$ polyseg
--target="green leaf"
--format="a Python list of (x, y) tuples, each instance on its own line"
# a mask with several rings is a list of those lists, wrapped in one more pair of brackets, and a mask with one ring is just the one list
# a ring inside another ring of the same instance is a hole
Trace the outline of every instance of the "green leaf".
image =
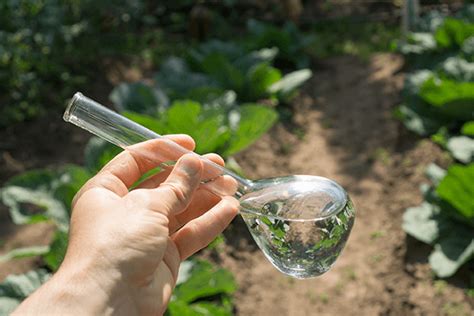
[(459, 215), (461, 215), (470, 225), (474, 225), (474, 168), (474, 163), (466, 166), (454, 164), (449, 167), (446, 177), (440, 182), (436, 190), (436, 192), (440, 198), (448, 203), (455, 208)]
[(170, 301), (168, 305), (166, 314), (164, 315), (175, 316), (193, 316), (198, 315), (192, 308), (192, 307), (185, 302), (178, 300), (174, 300), (176, 301)]
[(226, 157), (225, 164), (226, 168), (232, 171), (238, 175), (245, 178), (245, 174), (244, 171), (240, 165), (235, 159), (234, 157), (228, 157), (227, 159)]
[(247, 28), (249, 32), (254, 37), (250, 39), (255, 43), (253, 45), (260, 48), (265, 47), (277, 47), (280, 52), (289, 52), (292, 44), (292, 39), (289, 33), (285, 32), (271, 24), (267, 24), (250, 18), (247, 22)]
[(39, 169), (35, 170), (31, 170), (20, 174), (8, 180), (4, 187), (11, 186), (17, 186), (32, 189), (47, 191), (51, 191), (57, 179), (57, 173), (50, 170), (44, 169)]
[(405, 232), (419, 240), (432, 245), (438, 238), (440, 234), (439, 219), (440, 210), (438, 206), (425, 202), (420, 205), (420, 206), (407, 208), (403, 216), (403, 222), (402, 227)]
[(432, 32), (436, 31), (437, 28), (442, 25), (446, 17), (446, 13), (438, 11), (439, 10), (432, 10), (421, 16), (417, 18), (417, 29), (419, 29), (423, 31)]
[(241, 46), (237, 43), (232, 41), (226, 42), (219, 40), (211, 40), (204, 43), (200, 44), (197, 49), (192, 49), (189, 54), (188, 59), (189, 63), (191, 67), (198, 70), (203, 71), (203, 64), (206, 59), (211, 55), (216, 54), (221, 56), (230, 61), (234, 61), (236, 60), (245, 54), (245, 52)]
[(16, 307), (20, 305), (21, 301), (21, 300), (13, 298), (0, 296), (0, 316), (7, 316), (11, 314), (16, 308)]
[(266, 63), (261, 63), (252, 67), (247, 74), (247, 83), (248, 87), (247, 94), (244, 99), (251, 100), (257, 100), (265, 97), (269, 92), (270, 86), (275, 83), (279, 81), (281, 77), (281, 72), (277, 69), (271, 66)]
[(17, 259), (37, 256), (42, 255), (46, 253), (50, 250), (50, 246), (32, 246), (30, 247), (16, 248), (7, 253), (7, 254), (0, 256), (0, 262), (3, 262), (8, 261), (13, 259)]
[(0, 285), (0, 315), (9, 315), (21, 302), (23, 300), (48, 280), (50, 276), (45, 270), (34, 270), (21, 275), (8, 275)]
[(197, 101), (205, 106), (218, 107), (229, 108), (235, 104), (237, 95), (234, 91), (228, 90), (227, 91), (220, 88), (211, 87), (201, 87), (192, 89), (183, 97), (180, 99), (187, 99)]
[(212, 241), (208, 244), (207, 249), (211, 250), (215, 250), (221, 248), (225, 242), (225, 238), (223, 234), (220, 234), (216, 236), (213, 241)]
[(195, 151), (202, 154), (216, 151), (229, 139), (229, 132), (225, 122), (225, 113), (224, 109), (211, 107), (207, 108), (203, 108), (200, 103), (189, 100), (183, 100), (181, 101), (175, 101), (166, 111), (162, 113), (160, 118), (129, 112), (124, 113), (127, 117), (159, 134), (163, 134), (184, 133), (190, 135), (196, 141), (196, 147)]
[(250, 49), (257, 49), (269, 47), (273, 47), (277, 48), (279, 52), (276, 57), (279, 63), (287, 65), (289, 64), (298, 68), (306, 67), (311, 63), (306, 50), (315, 43), (316, 37), (312, 35), (307, 35), (301, 32), (294, 23), (290, 22), (285, 23), (282, 28), (269, 23), (265, 23), (251, 19), (247, 21), (247, 28), (249, 35), (245, 40)]
[(457, 19), (451, 18), (447, 18), (441, 26), (436, 30), (435, 35), (435, 39), (438, 46), (444, 48), (457, 48), (461, 47), (466, 39), (474, 35), (474, 24)]
[(249, 69), (253, 66), (258, 64), (265, 63), (270, 64), (278, 54), (278, 48), (274, 47), (272, 48), (264, 48), (259, 50), (253, 51), (239, 58), (235, 62), (236, 66), (241, 69)]
[(195, 261), (191, 260), (185, 260), (180, 264), (176, 285), (178, 285), (187, 281), (191, 276), (192, 270), (195, 264)]
[(202, 110), (201, 105), (197, 102), (188, 100), (184, 101), (177, 101), (173, 103), (173, 104), (167, 112), (166, 121), (167, 125), (174, 131), (182, 130), (185, 134), (188, 130), (192, 130), (197, 127)]
[(419, 32), (413, 33), (408, 34), (406, 42), (399, 43), (398, 47), (398, 51), (404, 55), (414, 54), (419, 55), (428, 54), (436, 49), (436, 42), (434, 36), (430, 33), (426, 33)]
[(198, 260), (192, 268), (191, 275), (186, 282), (182, 283), (176, 287), (174, 294), (177, 300), (187, 303), (191, 303), (198, 299), (201, 299), (219, 294), (232, 294), (236, 289), (236, 285), (233, 276), (229, 271), (222, 269), (213, 267), (211, 263), (204, 261)]
[(425, 171), (425, 173), (430, 180), (431, 180), (434, 185), (438, 185), (439, 182), (444, 178), (446, 174), (446, 170), (433, 163), (431, 163), (427, 168)]
[(100, 138), (96, 137), (92, 137), (87, 144), (85, 148), (85, 164), (88, 169), (91, 173), (97, 173), (101, 169), (113, 158), (122, 151), (122, 149)]
[(49, 279), (50, 275), (46, 270), (41, 269), (37, 270), (30, 271), (24, 274), (16, 275), (10, 275), (6, 277), (4, 281), (0, 285), (0, 297), (8, 297), (20, 299), (24, 299), (31, 294), (40, 286)]
[(121, 113), (121, 114), (139, 124), (155, 132), (160, 135), (163, 135), (169, 133), (168, 128), (164, 122), (164, 118), (166, 115), (166, 111), (161, 115), (157, 115), (153, 116), (149, 115), (126, 111)]
[(59, 267), (63, 260), (67, 249), (68, 241), (68, 235), (66, 232), (58, 231), (55, 234), (53, 241), (50, 246), (48, 252), (43, 254), (43, 260), (45, 261), (46, 265), (50, 269), (55, 272)]
[(141, 175), (139, 179), (133, 183), (129, 189), (130, 190), (132, 190), (138, 187), (144, 182), (148, 180), (156, 175), (162, 171), (163, 171), (163, 168), (161, 167), (156, 167), (149, 170), (142, 175)]
[(198, 302), (190, 305), (193, 310), (197, 315), (210, 316), (229, 316), (233, 315), (231, 308), (230, 308), (226, 306), (219, 306), (213, 303), (209, 302)]
[[(216, 152), (222, 155), (227, 156), (236, 153), (252, 143), (270, 128), (278, 117), (274, 110), (260, 105), (250, 104), (244, 104), (229, 112), (231, 103), (235, 101), (235, 93), (229, 93), (223, 96), (229, 100), (215, 101), (217, 102), (228, 103), (223, 106), (216, 104), (209, 104), (205, 106), (190, 100), (175, 101), (172, 105), (157, 118), (147, 115), (130, 112), (125, 112), (124, 115), (138, 123), (160, 134), (182, 133), (189, 134), (196, 141), (196, 152), (201, 153)], [(101, 140), (97, 145), (92, 143), (87, 147), (89, 154), (85, 157), (90, 157), (88, 165), (96, 169), (104, 165), (96, 161), (107, 161), (115, 155), (106, 155), (107, 159), (101, 158)]]
[(410, 106), (406, 104), (401, 104), (394, 112), (394, 116), (398, 119), (402, 121), (407, 129), (417, 134), (422, 136), (426, 136), (434, 133), (440, 129), (445, 123), (444, 121), (433, 118), (430, 114), (426, 115), (426, 113), (423, 108), (418, 107), (414, 106)]
[(456, 137), (451, 137), (448, 141), (447, 148), (453, 156), (453, 157), (461, 162), (466, 163), (466, 164), (472, 161), (474, 156), (474, 139), (466, 136), (458, 136)]
[(242, 90), (245, 80), (244, 73), (239, 69), (232, 64), (224, 55), (217, 53), (210, 53), (202, 62), (202, 68), (204, 72), (216, 80), (219, 86), (224, 89), (237, 91), (238, 92)]
[(294, 91), (308, 80), (312, 75), (311, 70), (307, 69), (300, 69), (302, 70), (295, 71), (285, 75), (282, 79), (272, 85), (269, 90), (273, 93), (277, 93), (279, 96), (279, 98), (287, 99)]
[(442, 71), (451, 79), (458, 81), (474, 81), (474, 63), (466, 61), (467, 60), (457, 57), (450, 57), (444, 61), (441, 67)]
[(407, 97), (414, 96), (418, 95), (421, 88), (426, 81), (434, 76), (433, 72), (429, 70), (423, 69), (424, 70), (419, 70), (414, 72), (407, 75), (404, 82), (403, 93), (404, 96)]
[(67, 165), (59, 171), (57, 186), (54, 191), (54, 196), (63, 203), (66, 208), (70, 209), (72, 201), (75, 195), (79, 190), (93, 175), (85, 168), (73, 165)]
[(184, 60), (180, 58), (172, 56), (164, 61), (161, 65), (160, 70), (155, 76), (155, 80), (159, 88), (165, 92), (172, 100), (180, 99), (194, 89), (205, 88), (212, 88), (216, 84), (209, 77), (203, 74), (192, 72)]
[(244, 149), (255, 141), (271, 128), (278, 118), (278, 115), (275, 110), (260, 105), (252, 104), (247, 104), (240, 106), (240, 108), (234, 112), (230, 113), (231, 119), (235, 121), (231, 123), (231, 129), (233, 125), (232, 135), (227, 148), (222, 155), (226, 156), (230, 156)]
[(188, 305), (186, 302), (181, 301), (171, 301), (168, 306), (167, 315), (174, 316), (229, 316), (233, 315), (230, 308), (219, 306), (213, 303), (207, 302), (201, 302)]
[(462, 126), (461, 133), (468, 136), (474, 136), (474, 121), (471, 121), (466, 123)]
[(183, 133), (188, 134), (193, 137), (196, 143), (196, 147), (195, 151), (202, 154), (215, 151), (225, 143), (229, 137), (229, 131), (225, 123), (225, 112), (219, 109), (203, 109), (199, 103), (191, 101), (175, 101), (167, 112), (166, 120), (166, 124), (169, 133)]
[(158, 112), (162, 108), (167, 106), (168, 101), (163, 92), (144, 83), (140, 82), (134, 83), (123, 83), (113, 89), (109, 97), (110, 99), (115, 105), (119, 111), (132, 111), (147, 114), (153, 114)]
[(461, 50), (465, 56), (466, 57), (472, 59), (474, 56), (474, 36), (472, 36), (464, 41), (463, 45)]
[(35, 190), (17, 186), (7, 186), (1, 190), (1, 197), (2, 201), (9, 209), (13, 222), (17, 224), (28, 224), (51, 219), (55, 222), (59, 229), (66, 231), (69, 226), (69, 217), (68, 212), (63, 203), (56, 199), (51, 193), (40, 190)]
[(441, 126), (435, 134), (431, 135), (431, 140), (435, 143), (439, 145), (440, 147), (445, 148), (447, 147), (449, 137), (450, 137), (448, 129), (446, 126)]
[(434, 250), (430, 255), (429, 260), (431, 267), (438, 277), (450, 277), (465, 263), (474, 257), (474, 237), (472, 229), (460, 226), (459, 226), (448, 234), (443, 235), (439, 242), (435, 246)]
[(91, 175), (87, 170), (81, 167), (72, 165), (71, 164), (54, 171), (48, 170), (35, 170), (26, 172), (9, 180), (1, 191), (0, 196), (4, 204), (8, 206), (13, 221), (18, 224), (25, 224), (52, 219), (61, 230), (67, 230), (69, 223), (69, 212), (70, 204), (74, 196), (81, 186), (88, 180)]
[(430, 78), (424, 83), (420, 91), (420, 97), (427, 102), (442, 111), (442, 113), (455, 119), (464, 120), (468, 120), (474, 118), (474, 82), (457, 82), (449, 80), (443, 80), (434, 78)]

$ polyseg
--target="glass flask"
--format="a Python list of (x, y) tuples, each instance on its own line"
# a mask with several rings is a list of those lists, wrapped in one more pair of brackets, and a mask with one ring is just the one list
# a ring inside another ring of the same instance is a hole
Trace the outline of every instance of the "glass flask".
[[(64, 120), (74, 124), (124, 149), (166, 166), (172, 165), (183, 154), (190, 153), (199, 156), (203, 163), (205, 172), (201, 186), (219, 196), (227, 195), (218, 184), (221, 177), (233, 177), (237, 184), (235, 197), (240, 201), (240, 213), (257, 244), (271, 263), (281, 272), (297, 278), (308, 278), (317, 276), (329, 270), (340, 254), (348, 238), (355, 220), (355, 209), (348, 195), (342, 187), (332, 180), (322, 177), (306, 175), (297, 175), (256, 180), (246, 179), (215, 163), (191, 152), (170, 140), (103, 106), (80, 93), (75, 93), (64, 114)], [(147, 152), (142, 149), (138, 152), (134, 145), (153, 139), (161, 139), (160, 151)]]

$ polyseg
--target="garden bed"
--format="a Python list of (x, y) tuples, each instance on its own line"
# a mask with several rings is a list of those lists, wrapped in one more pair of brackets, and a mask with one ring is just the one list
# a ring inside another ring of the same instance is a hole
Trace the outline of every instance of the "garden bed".
[[(387, 54), (376, 54), (366, 63), (354, 57), (329, 58), (312, 71), (316, 74), (287, 109), (293, 113), (293, 118), (279, 123), (268, 133), (236, 158), (247, 176), (256, 178), (290, 174), (312, 174), (333, 178), (347, 189), (354, 201), (357, 212), (356, 223), (346, 248), (333, 269), (321, 277), (315, 279), (300, 281), (285, 276), (272, 267), (255, 245), (241, 219), (237, 218), (224, 234), (227, 243), (204, 251), (200, 254), (231, 270), (239, 285), (234, 299), (236, 315), (340, 315), (356, 313), (363, 315), (467, 315), (472, 311), (474, 302), (464, 292), (468, 282), (466, 271), (461, 271), (453, 278), (443, 281), (433, 279), (427, 260), (429, 247), (406, 236), (401, 227), (403, 213), (406, 207), (419, 204), (422, 198), (417, 187), (425, 181), (424, 170), (431, 161), (445, 167), (447, 160), (441, 150), (431, 142), (415, 139), (392, 116), (392, 109), (400, 103), (400, 90), (403, 84), (402, 61), (398, 56)], [(16, 173), (33, 168), (83, 162), (82, 152), (88, 136), (78, 129), (61, 122), (60, 116), (50, 116), (27, 126), (18, 125), (0, 133), (0, 138), (9, 140), (1, 149), (0, 184)], [(48, 243), (52, 230), (48, 224), (29, 225), (22, 227), (11, 224), (5, 208), (0, 206), (0, 238), (2, 242), (1, 254), (15, 247)], [(0, 280), (10, 273), (26, 272), (37, 265), (36, 259), (21, 259), (0, 264)]]

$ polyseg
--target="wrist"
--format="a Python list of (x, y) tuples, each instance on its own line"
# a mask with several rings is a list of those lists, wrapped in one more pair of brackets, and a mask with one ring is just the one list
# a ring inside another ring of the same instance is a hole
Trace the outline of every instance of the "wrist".
[(104, 315), (111, 314), (124, 303), (123, 298), (126, 298), (125, 289), (121, 287), (120, 277), (119, 273), (113, 270), (101, 271), (100, 266), (92, 262), (80, 261), (73, 262), (66, 260), (54, 276), (21, 304), (15, 313), (22, 314), (75, 315)]

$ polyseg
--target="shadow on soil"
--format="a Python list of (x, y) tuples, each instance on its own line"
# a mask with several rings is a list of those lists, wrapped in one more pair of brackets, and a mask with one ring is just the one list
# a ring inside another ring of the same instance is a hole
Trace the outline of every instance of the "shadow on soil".
[(373, 59), (370, 63), (366, 63), (355, 57), (349, 56), (328, 61), (326, 71), (316, 73), (310, 93), (315, 101), (314, 106), (323, 113), (320, 122), (322, 126), (329, 130), (327, 134), (330, 145), (340, 149), (341, 157), (338, 161), (342, 174), (351, 176), (356, 182), (372, 173), (371, 167), (376, 159), (389, 159), (392, 152), (409, 149), (413, 144), (403, 142), (404, 146), (400, 148), (402, 125), (393, 118), (392, 111), (401, 101), (399, 94), (402, 78), (396, 73), (402, 65), (401, 60), (393, 55), (380, 55)]

